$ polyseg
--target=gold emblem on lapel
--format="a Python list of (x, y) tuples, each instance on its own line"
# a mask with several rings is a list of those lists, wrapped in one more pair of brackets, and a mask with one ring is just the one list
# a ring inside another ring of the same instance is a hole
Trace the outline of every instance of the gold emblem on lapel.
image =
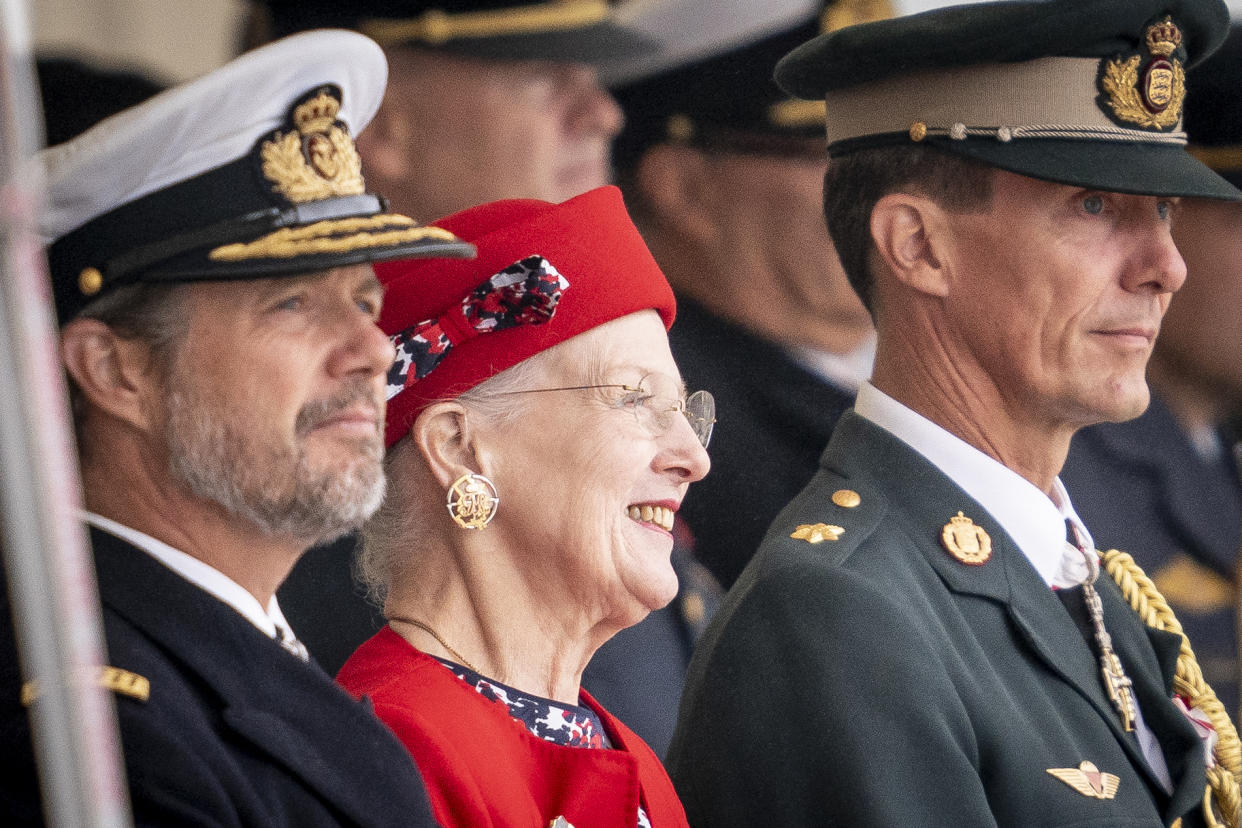
[(843, 527), (819, 523), (814, 525), (806, 524), (798, 526), (790, 537), (796, 539), (804, 540), (812, 544), (817, 544), (826, 540), (831, 541), (837, 541), (845, 531)]
[(992, 550), (991, 539), (984, 529), (974, 524), (972, 520), (959, 511), (943, 528), (941, 537), (942, 543), (948, 552), (961, 563), (972, 565), (982, 565), (990, 559)]
[(263, 175), (272, 183), (273, 189), (293, 203), (302, 203), (334, 197), (364, 194), (365, 187), (361, 172), (361, 160), (347, 131), (337, 119), (341, 104), (334, 89), (325, 87), (294, 108), (291, 119), (293, 130), (286, 133), (276, 132), (260, 146)]
[(1169, 17), (1148, 27), (1145, 38), (1147, 49), (1151, 57), (1144, 68), (1141, 54), (1102, 61), (1100, 84), (1115, 118), (1122, 122), (1145, 128), (1161, 130), (1175, 127), (1180, 120), (1185, 93), (1185, 70), (1180, 60), (1172, 56), (1182, 44), (1182, 33)]
[(1076, 768), (1049, 768), (1046, 772), (1068, 785), (1076, 791), (1085, 796), (1102, 800), (1113, 799), (1118, 789), (1120, 782), (1119, 777), (1111, 773), (1101, 772), (1091, 761), (1084, 761)]

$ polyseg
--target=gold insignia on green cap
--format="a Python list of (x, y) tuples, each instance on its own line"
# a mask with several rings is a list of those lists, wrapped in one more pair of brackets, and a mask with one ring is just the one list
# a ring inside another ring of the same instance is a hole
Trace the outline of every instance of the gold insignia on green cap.
[(1100, 87), (1107, 97), (1107, 102), (1117, 120), (1144, 128), (1162, 130), (1173, 128), (1180, 122), (1185, 94), (1185, 70), (1180, 60), (1173, 56), (1182, 43), (1182, 34), (1172, 19), (1167, 17), (1162, 21), (1150, 25), (1145, 32), (1145, 44), (1151, 57), (1144, 67), (1142, 54), (1102, 61)]
[(304, 203), (334, 197), (364, 194), (365, 187), (361, 172), (362, 163), (350, 135), (336, 119), (340, 109), (340, 100), (324, 90), (295, 108), (292, 118), (294, 129), (286, 134), (278, 132), (261, 145), (262, 173), (272, 184), (273, 190), (295, 203)]

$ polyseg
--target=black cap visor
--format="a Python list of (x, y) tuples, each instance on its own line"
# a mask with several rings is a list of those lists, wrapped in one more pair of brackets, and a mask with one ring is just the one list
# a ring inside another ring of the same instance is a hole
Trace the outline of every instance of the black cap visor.
[(940, 136), (927, 138), (925, 143), (963, 157), (970, 158), (1003, 170), (1051, 182), (1111, 192), (1172, 197), (1198, 197), (1234, 201), (1242, 201), (1242, 191), (1186, 152), (1183, 146), (1176, 144), (1156, 145), (1136, 142), (1042, 139), (1008, 143), (990, 139), (955, 140)]

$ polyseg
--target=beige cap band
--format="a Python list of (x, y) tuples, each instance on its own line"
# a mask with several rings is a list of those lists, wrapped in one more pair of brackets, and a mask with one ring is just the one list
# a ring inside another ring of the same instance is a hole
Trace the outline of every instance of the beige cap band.
[(974, 136), (991, 136), (1001, 141), (1035, 138), (1089, 139), (1167, 144), (1186, 144), (1179, 118), (1174, 131), (1164, 132), (1125, 128), (1114, 123), (1097, 104), (1100, 59), (1093, 58), (1048, 57), (1019, 63), (978, 64), (967, 67), (923, 71), (826, 93), (828, 144), (871, 135), (909, 132), (915, 141), (927, 135), (945, 135), (958, 139)]

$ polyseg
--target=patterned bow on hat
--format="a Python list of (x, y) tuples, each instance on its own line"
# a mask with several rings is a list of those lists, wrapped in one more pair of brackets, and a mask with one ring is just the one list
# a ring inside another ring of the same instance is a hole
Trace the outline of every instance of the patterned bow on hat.
[(391, 399), (407, 387), (417, 382), (433, 371), (455, 346), (478, 335), (526, 324), (541, 324), (552, 318), (563, 292), (569, 288), (569, 282), (542, 256), (534, 255), (521, 260), (495, 274), (464, 297), (463, 301), (438, 317), (420, 322), (390, 337), (396, 347), (396, 359), (387, 376), (387, 399)]

